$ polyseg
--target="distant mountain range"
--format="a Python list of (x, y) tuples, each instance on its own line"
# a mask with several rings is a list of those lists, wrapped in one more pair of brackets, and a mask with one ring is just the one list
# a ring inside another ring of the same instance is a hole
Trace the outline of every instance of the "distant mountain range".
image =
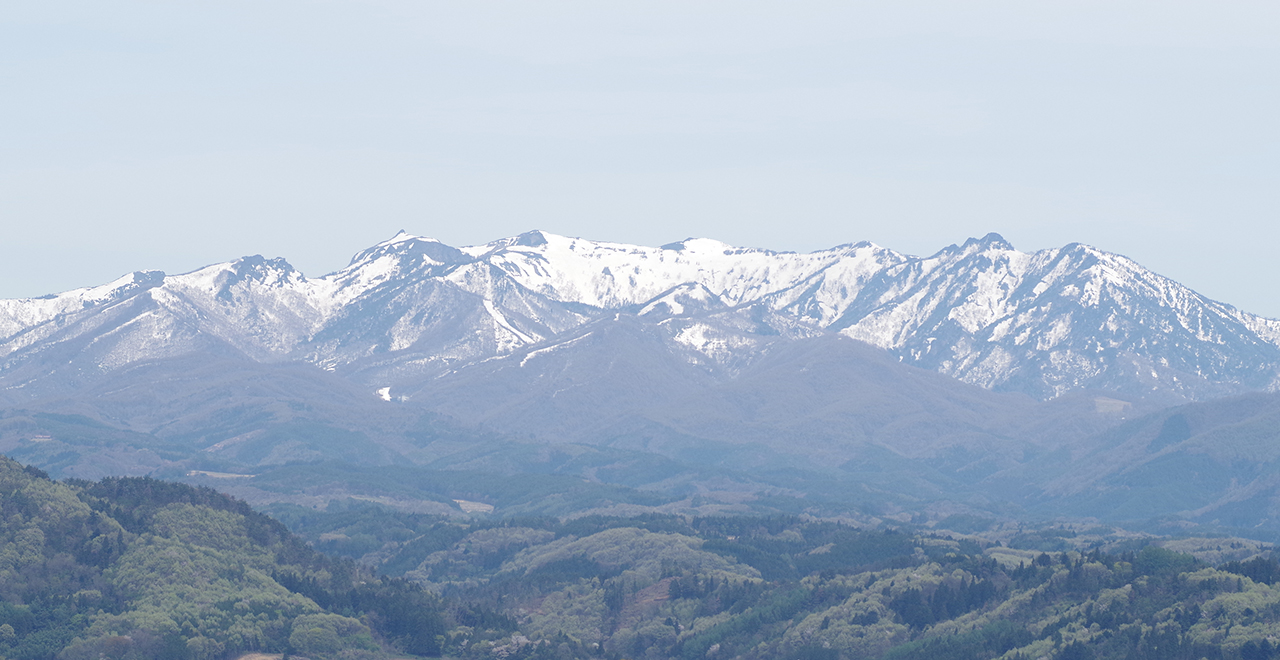
[(1121, 256), (1079, 244), (1028, 254), (1017, 251), (994, 233), (919, 259), (865, 242), (804, 254), (732, 247), (709, 239), (692, 239), (655, 248), (590, 241), (535, 232), (463, 249), (403, 233), (358, 254), (347, 268), (320, 278), (307, 278), (281, 259), (250, 257), (175, 276), (152, 271), (133, 273), (107, 285), (38, 298), (0, 301), (0, 374), (15, 387), (77, 379), (144, 361), (202, 352), (243, 356), (258, 362), (302, 360), (342, 374), (354, 382), (403, 397), (444, 374), (537, 347), (536, 355), (572, 348), (584, 328), (639, 321), (656, 327), (655, 338), (685, 362), (732, 375), (783, 342), (834, 333), (887, 350), (901, 361), (992, 390), (1020, 392), (1043, 400), (1085, 388), (1174, 402), (1280, 387), (1280, 323), (1210, 300)]
[(806, 254), (740, 248), (696, 238), (656, 248), (595, 242), (538, 232), (460, 249), (404, 233), (357, 254), (346, 269), (309, 279), (282, 260), (249, 257), (180, 275), (137, 272), (106, 285), (32, 299), (0, 301), (0, 451), (66, 478), (146, 473), (210, 483), (253, 501), (316, 504), (351, 495), (419, 510), (462, 512), (455, 500), (537, 515), (598, 511), (798, 511), (879, 518), (1067, 515), (1280, 528), (1280, 460), (1249, 461), (1280, 438), (1272, 413), (1280, 407), (1280, 324), (1205, 298), (1120, 256), (1077, 244), (1028, 255), (992, 234), (920, 259), (864, 242)]

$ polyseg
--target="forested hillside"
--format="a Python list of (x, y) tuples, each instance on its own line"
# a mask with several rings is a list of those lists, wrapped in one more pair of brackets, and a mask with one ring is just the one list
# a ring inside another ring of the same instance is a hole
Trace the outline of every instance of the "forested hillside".
[(448, 615), (439, 598), (404, 580), (380, 579), (349, 561), (330, 559), (307, 546), (278, 522), (212, 490), (142, 478), (107, 479), (96, 483), (51, 481), (42, 473), (0, 456), (0, 657), (10, 660), (159, 658), (200, 660), (233, 657), (247, 651), (291, 653), (313, 658), (378, 658), (402, 652), (438, 655)]
[(215, 491), (143, 478), (53, 482), (37, 470), (0, 458), (0, 659), (19, 660), (114, 658), (228, 659), (256, 651), (316, 660), (427, 657), (531, 659), (609, 658), (1025, 659), (1130, 658), (1250, 660), (1280, 656), (1280, 567), (1264, 545), (1231, 539), (1166, 539), (1052, 529), (1028, 530), (1009, 538), (907, 529), (860, 529), (830, 521), (791, 517), (476, 518), (464, 519), (405, 513), (355, 500), (322, 511), (289, 505), (272, 510), (280, 522)]
[(636, 518), (518, 519), (464, 522), (354, 502), (322, 512), (289, 506), (273, 512), (323, 550), (429, 585), (450, 600), (503, 611), (518, 628), (518, 637), (474, 641), (466, 625), (451, 631), (447, 647), (468, 658), (601, 656), (619, 658), (860, 658), (943, 660), (1122, 658), (1247, 660), (1277, 657), (1276, 638), (1280, 633), (1280, 567), (1263, 545), (1239, 539), (1161, 539), (1058, 529), (1027, 530), (1000, 543), (978, 536), (885, 529), (860, 530), (842, 524), (792, 517), (712, 517), (648, 516)]

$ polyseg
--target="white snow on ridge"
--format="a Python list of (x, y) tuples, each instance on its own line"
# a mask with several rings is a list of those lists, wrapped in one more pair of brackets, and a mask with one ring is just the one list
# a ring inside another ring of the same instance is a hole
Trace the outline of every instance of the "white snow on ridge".
[(539, 356), (549, 354), (577, 343), (589, 337), (592, 333), (589, 332), (582, 335), (548, 347), (534, 350), (526, 354), (521, 360), (519, 367), (525, 367), (528, 362), (532, 359)]
[(156, 271), (141, 271), (125, 275), (109, 283), (100, 286), (75, 289), (51, 296), (44, 297), (0, 300), (0, 338), (10, 337), (24, 330), (51, 320), (60, 315), (79, 311), (118, 299), (134, 290), (139, 290), (154, 282), (165, 278), (164, 272)]
[[(799, 282), (789, 289), (776, 294), (771, 307), (778, 311), (794, 305), (812, 306), (810, 317), (823, 327), (838, 319), (863, 293), (863, 289), (871, 279), (909, 260), (905, 256), (872, 244), (865, 244), (842, 250), (843, 257), (807, 281)], [(816, 284), (811, 301), (805, 301), (811, 286)]]
[(686, 313), (685, 303), (698, 303), (704, 306), (724, 303), (721, 298), (703, 286), (695, 284), (682, 284), (651, 300), (640, 310), (639, 315), (644, 316), (658, 312), (664, 312), (677, 316)]
[(1273, 345), (1280, 346), (1280, 320), (1277, 320), (1254, 316), (1233, 309), (1234, 315), (1239, 321), (1255, 333), (1262, 339)]
[(998, 255), (994, 262), (996, 267), (990, 270), (977, 273), (972, 280), (976, 290), (948, 312), (947, 318), (957, 322), (966, 332), (974, 334), (1007, 317), (1016, 309), (1011, 300), (1012, 293), (1018, 288), (1025, 276), (1032, 259), (1031, 255), (1011, 250)]
[(658, 248), (588, 241), (541, 232), (546, 243), (531, 246), (511, 245), (486, 253), (482, 258), (503, 270), (523, 286), (558, 300), (572, 301), (603, 308), (614, 308), (643, 303), (680, 284), (700, 283), (732, 306), (785, 289), (841, 260), (846, 250), (837, 249), (806, 254), (780, 253), (757, 249), (734, 248), (710, 239), (691, 239), (670, 248)]

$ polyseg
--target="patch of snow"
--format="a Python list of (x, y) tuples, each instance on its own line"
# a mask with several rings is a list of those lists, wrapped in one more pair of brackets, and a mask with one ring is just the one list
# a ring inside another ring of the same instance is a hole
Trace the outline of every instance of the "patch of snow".
[(490, 315), (498, 325), (509, 332), (522, 342), (527, 344), (536, 343), (536, 339), (523, 333), (513, 326), (496, 308), (492, 300), (485, 298), (483, 302), (485, 308)]
[(593, 333), (587, 333), (582, 335), (561, 343), (556, 344), (552, 346), (531, 351), (523, 357), (519, 365), (521, 367), (525, 367), (528, 362), (535, 357), (551, 353), (579, 342), (591, 335)]
[(464, 513), (492, 513), (496, 508), (492, 505), (480, 502), (461, 499), (454, 499), (454, 501)]

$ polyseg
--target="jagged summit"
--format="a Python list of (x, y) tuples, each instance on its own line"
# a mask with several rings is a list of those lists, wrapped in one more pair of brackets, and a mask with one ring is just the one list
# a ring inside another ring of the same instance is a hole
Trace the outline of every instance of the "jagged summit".
[[(355, 255), (346, 269), (308, 279), (283, 260), (253, 256), (175, 276), (150, 271), (131, 274), (111, 283), (38, 299), (0, 300), (0, 377), (19, 366), (29, 369), (75, 336), (95, 348), (69, 360), (97, 371), (198, 349), (213, 340), (259, 360), (312, 362), (382, 387), (423, 378), (562, 337), (564, 333), (623, 314), (635, 314), (671, 329), (672, 347), (696, 348), (710, 365), (749, 362), (764, 342), (836, 332), (890, 351), (900, 360), (982, 386), (1050, 398), (1082, 387), (1195, 399), (1280, 385), (1280, 324), (1212, 301), (1119, 255), (1079, 244), (1030, 253), (1019, 252), (996, 232), (947, 247), (928, 257), (909, 256), (865, 241), (802, 254), (735, 247), (713, 239), (691, 238), (657, 247), (595, 241), (535, 230), (482, 245), (459, 248), (403, 231)], [(105, 332), (112, 341), (93, 341)]]
[(943, 248), (933, 255), (934, 258), (952, 254), (975, 254), (991, 252), (1001, 252), (1020, 253), (998, 233), (992, 232), (980, 238), (972, 237), (959, 244), (952, 244)]
[(979, 239), (971, 238), (966, 241), (966, 244), (974, 243), (993, 248), (1011, 250), (1015, 249), (1001, 234), (994, 232), (990, 232)]
[(436, 243), (440, 243), (437, 239), (429, 237), (411, 234), (402, 228), (391, 238), (379, 243), (373, 247), (381, 247), (401, 243), (412, 241), (422, 241)]
[[(547, 244), (549, 242), (547, 233), (540, 230), (534, 230), (520, 235), (513, 240), (513, 244), (530, 247), (535, 247)], [(562, 237), (556, 236), (556, 238), (564, 238)]]

